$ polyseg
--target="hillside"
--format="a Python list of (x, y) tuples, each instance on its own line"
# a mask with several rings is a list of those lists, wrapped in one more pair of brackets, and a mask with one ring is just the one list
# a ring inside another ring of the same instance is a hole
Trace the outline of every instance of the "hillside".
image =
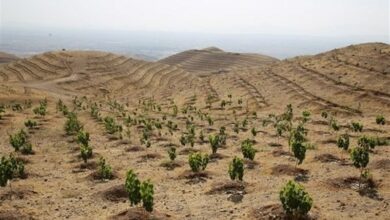
[(180, 67), (190, 72), (199, 73), (222, 73), (234, 68), (248, 67), (255, 66), (260, 66), (269, 64), (278, 60), (271, 57), (255, 54), (237, 53), (227, 52), (215, 47), (211, 47), (200, 50), (190, 50), (179, 53), (160, 60), (159, 62), (171, 65), (175, 65)]
[(17, 57), (17, 56), (3, 52), (0, 52), (0, 64), (9, 62), (14, 61), (20, 58)]
[[(387, 219), (390, 200), (390, 45), (378, 43), (367, 43), (340, 48), (312, 56), (304, 56), (281, 60), (261, 55), (225, 52), (217, 48), (185, 51), (158, 61), (152, 62), (100, 51), (52, 51), (0, 65), (0, 109), (5, 109), (0, 114), (0, 156), (13, 155), (25, 164), (25, 174), (11, 180), (6, 187), (0, 187), (0, 219), (207, 219), (286, 219), (279, 198), (280, 190), (290, 179), (303, 185), (314, 201), (307, 219)], [(133, 170), (142, 181), (149, 180), (154, 184), (154, 211), (149, 215), (140, 206), (131, 208), (124, 185), (129, 168)], [(353, 165), (348, 152), (337, 147), (338, 137), (348, 133), (349, 149), (355, 148), (363, 136), (370, 139), (375, 147), (369, 147), (368, 178), (360, 178), (360, 170)], [(229, 165), (235, 156), (243, 158), (242, 145), (248, 138), (255, 157), (243, 159), (244, 174), (243, 181), (231, 181), (228, 173)], [(305, 152), (302, 164), (298, 163), (290, 144), (290, 133), (297, 132), (299, 124), (304, 126)], [(17, 151), (11, 146), (9, 136), (17, 133), (23, 128), (32, 147), (32, 154)], [(71, 115), (72, 111), (84, 131), (89, 133), (88, 145), (92, 150), (88, 157), (79, 137), (83, 134), (69, 132)], [(203, 171), (193, 172), (189, 165), (189, 155), (195, 152), (208, 153), (209, 162)], [(101, 179), (101, 156), (112, 169), (112, 178)], [(209, 135), (221, 136), (216, 153), (212, 152)], [(170, 161), (167, 151), (176, 151), (174, 160)], [(291, 119), (278, 119), (290, 114), (287, 104), (291, 104)], [(383, 125), (376, 122), (379, 115), (384, 116)], [(353, 127), (352, 123), (362, 125), (361, 131)], [(36, 126), (28, 127), (28, 120), (36, 122)], [(303, 110), (311, 114), (304, 117)], [(43, 107), (44, 113), (38, 114)]]

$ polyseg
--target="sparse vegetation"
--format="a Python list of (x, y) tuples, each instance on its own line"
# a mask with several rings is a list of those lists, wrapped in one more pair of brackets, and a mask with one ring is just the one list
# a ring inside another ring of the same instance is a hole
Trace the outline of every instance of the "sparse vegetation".
[(360, 176), (362, 176), (363, 175), (364, 167), (365, 169), (369, 162), (369, 153), (367, 149), (362, 147), (354, 147), (356, 148), (352, 149), (350, 156), (354, 166), (360, 170)]
[(361, 123), (357, 122), (352, 122), (351, 125), (351, 129), (355, 132), (362, 132), (363, 130), (363, 125)]
[(67, 120), (64, 127), (65, 131), (67, 135), (76, 135), (83, 127), (77, 117), (75, 113), (71, 112), (72, 113), (67, 114)]
[(105, 180), (103, 179), (112, 179), (113, 175), (112, 169), (110, 165), (107, 164), (105, 159), (102, 157), (100, 157), (99, 162), (99, 171), (98, 171), (101, 178), (101, 179)]
[(4, 156), (1, 157), (0, 164), (0, 185), (1, 187), (5, 187), (9, 181), (13, 179), (14, 178), (22, 177), (26, 174), (25, 173), (24, 163), (20, 161), (17, 161), (11, 154), (8, 158)]
[(154, 201), (154, 188), (152, 183), (148, 180), (141, 183), (134, 171), (130, 169), (127, 173), (126, 178), (125, 184), (125, 188), (128, 194), (129, 199), (131, 206), (133, 206), (137, 205), (142, 202), (142, 206), (146, 211), (151, 212), (153, 211)]
[(28, 120), (24, 122), (25, 127), (27, 127), (29, 129), (33, 129), (37, 127), (37, 122), (33, 120), (28, 119)]
[(206, 154), (202, 154), (198, 152), (194, 153), (191, 153), (189, 156), (189, 164), (193, 172), (198, 172), (205, 169), (206, 168), (209, 161), (209, 156)]
[(229, 168), (228, 172), (231, 179), (231, 180), (235, 180), (237, 179), (241, 181), (243, 180), (244, 171), (244, 167), (243, 160), (235, 156), (231, 163), (230, 161)]
[(376, 124), (381, 125), (385, 125), (386, 122), (384, 116), (382, 115), (378, 115), (376, 118)]
[(303, 186), (291, 180), (287, 182), (287, 183), (281, 190), (279, 195), (283, 208), (286, 212), (286, 214), (294, 219), (299, 219), (305, 216), (310, 210), (312, 206), (313, 201), (309, 194), (304, 190)]
[(169, 148), (168, 153), (168, 154), (171, 161), (172, 162), (175, 160), (176, 156), (176, 148), (173, 147)]
[(241, 150), (244, 158), (246, 158), (250, 160), (254, 160), (255, 154), (256, 154), (256, 150), (253, 148), (253, 144), (251, 140), (247, 139), (241, 143)]
[(212, 150), (212, 154), (216, 154), (218, 149), (220, 146), (220, 136), (218, 135), (209, 135), (209, 142)]

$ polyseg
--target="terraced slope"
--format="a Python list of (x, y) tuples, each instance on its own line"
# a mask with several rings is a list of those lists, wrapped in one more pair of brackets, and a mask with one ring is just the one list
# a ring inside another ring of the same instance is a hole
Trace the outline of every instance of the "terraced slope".
[(226, 52), (214, 47), (201, 50), (190, 50), (179, 53), (160, 60), (159, 62), (171, 65), (175, 65), (180, 67), (190, 72), (203, 73), (223, 73), (228, 70), (232, 68), (248, 67), (253, 66), (261, 66), (269, 64), (277, 61), (277, 59), (262, 55), (256, 54), (236, 53)]
[(15, 61), (19, 59), (18, 57), (12, 54), (7, 53), (3, 52), (0, 52), (0, 64), (10, 62)]
[(166, 97), (173, 94), (179, 95), (181, 90), (188, 89), (195, 91), (195, 86), (200, 79), (177, 67), (161, 63), (144, 61), (110, 53), (91, 51), (63, 51), (59, 52), (49, 52), (29, 58), (23, 59), (0, 66), (0, 82), (14, 86), (37, 90), (42, 90), (48, 92), (57, 97), (71, 97), (77, 95), (88, 95), (100, 97), (108, 96), (123, 99), (127, 99), (137, 97)]
[[(27, 175), (25, 179), (12, 179), (12, 187), (0, 187), (0, 219), (104, 219), (115, 216), (121, 219), (127, 217), (125, 211), (132, 210), (147, 215), (138, 208), (130, 208), (127, 194), (123, 187), (128, 169), (133, 169), (142, 180), (150, 179), (154, 186), (154, 214), (163, 217), (158, 219), (284, 219), (279, 199), (280, 190), (287, 180), (294, 179), (304, 185), (314, 202), (310, 214), (311, 219), (387, 219), (390, 200), (389, 161), (390, 125), (390, 78), (389, 74), (390, 56), (390, 45), (376, 43), (356, 45), (319, 54), (280, 61), (262, 56), (226, 53), (217, 48), (187, 51), (157, 62), (149, 62), (111, 53), (91, 51), (64, 51), (50, 52), (0, 65), (0, 105), (5, 104), (4, 112), (0, 114), (0, 156), (14, 153), (25, 165)], [(308, 110), (311, 114), (304, 127), (308, 129), (307, 138), (311, 144), (307, 149), (304, 162), (298, 165), (289, 145), (289, 132), (278, 135), (274, 126), (262, 124), (272, 114), (283, 113), (287, 104), (292, 104), (294, 116), (292, 123), (294, 127), (301, 121), (301, 111)], [(374, 184), (362, 183), (363, 190), (358, 189), (360, 172), (336, 145), (338, 134), (350, 134), (350, 148), (357, 146), (358, 138), (364, 134), (383, 143), (370, 150), (369, 169)], [(76, 113), (85, 131), (90, 132), (90, 145), (93, 149), (92, 157), (86, 163), (81, 159), (79, 146), (74, 136), (66, 135), (64, 128), (67, 118), (55, 107), (59, 98)], [(223, 125), (226, 129), (226, 143), (211, 157), (206, 169), (198, 175), (191, 172), (188, 163), (188, 154), (195, 151), (210, 153), (208, 136), (217, 134)], [(241, 143), (247, 139), (252, 139), (257, 153), (253, 161), (245, 160), (244, 182), (230, 181), (227, 170), (234, 156), (242, 158)], [(27, 131), (35, 154), (23, 155), (14, 151), (9, 142), (9, 135), (14, 134), (22, 128)], [(112, 168), (115, 178), (103, 181), (98, 178), (99, 160), (101, 155)], [(124, 129), (115, 134), (109, 133), (101, 119), (107, 116), (111, 117)], [(49, 101), (46, 116), (37, 116), (33, 110), (44, 97)], [(322, 117), (323, 110), (335, 117), (341, 128), (338, 132), (331, 130), (328, 119)], [(193, 146), (181, 144), (183, 138), (187, 133), (192, 124), (196, 135)], [(178, 155), (174, 162), (168, 162), (167, 150), (174, 146)], [(365, 126), (360, 133), (350, 129), (351, 122), (360, 122)], [(24, 123), (29, 119), (37, 121), (37, 128), (27, 129)], [(160, 129), (155, 123), (150, 132), (142, 122), (155, 121), (161, 123)], [(96, 102), (99, 113), (96, 118), (91, 116), (90, 107)], [(375, 116), (382, 114), (386, 123), (382, 125), (376, 123)], [(145, 132), (149, 132), (150, 148), (144, 145)], [(82, 101), (81, 108), (71, 101), (75, 95)], [(24, 108), (13, 110), (14, 103), (20, 104)], [(177, 115), (173, 114), (173, 105), (178, 107)], [(175, 130), (169, 127), (169, 122), (178, 126)], [(201, 130), (206, 140), (200, 139)], [(113, 101), (121, 106), (115, 107)], [(33, 101), (29, 106), (27, 100)]]

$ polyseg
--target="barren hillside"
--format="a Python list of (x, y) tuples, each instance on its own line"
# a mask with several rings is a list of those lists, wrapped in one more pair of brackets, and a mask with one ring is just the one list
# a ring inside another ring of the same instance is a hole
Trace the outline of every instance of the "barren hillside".
[(277, 61), (277, 59), (267, 56), (255, 54), (237, 53), (227, 52), (215, 47), (211, 47), (200, 50), (190, 50), (179, 53), (163, 59), (159, 61), (159, 62), (178, 66), (190, 72), (199, 73), (222, 73), (232, 68), (248, 67), (255, 66), (261, 66), (269, 64)]
[[(284, 219), (285, 215), (280, 204), (279, 193), (288, 180), (294, 180), (303, 185), (314, 201), (307, 219), (389, 219), (390, 187), (390, 45), (378, 43), (368, 43), (341, 48), (313, 56), (303, 56), (281, 61), (267, 56), (225, 52), (217, 48), (185, 51), (156, 62), (149, 62), (110, 53), (94, 51), (53, 51), (0, 65), (0, 105), (4, 112), (0, 112), (0, 157), (12, 154), (25, 164), (25, 174), (10, 181), (7, 186), (0, 188), (0, 219), (148, 219)], [(154, 185), (154, 211), (149, 215), (139, 207), (131, 207), (124, 185), (128, 169), (132, 169), (142, 181), (149, 179)], [(350, 139), (349, 149), (355, 148), (363, 136), (375, 141), (375, 146), (370, 148), (367, 179), (360, 179), (360, 170), (354, 167), (348, 153), (336, 145), (341, 134), (348, 134)], [(256, 153), (253, 160), (244, 158), (244, 181), (231, 181), (228, 173), (229, 165), (235, 156), (243, 158), (241, 144), (248, 138)], [(80, 133), (68, 134), (65, 126), (72, 116), (74, 112), (83, 130), (89, 133), (89, 145), (93, 151), (85, 162), (82, 158), (83, 147), (77, 140)], [(294, 128), (303, 124), (305, 129), (305, 158), (299, 166), (289, 143)], [(33, 154), (16, 152), (10, 143), (9, 135), (15, 134), (24, 128), (32, 145)], [(209, 162), (204, 171), (192, 172), (189, 165), (189, 155), (195, 152), (209, 153)], [(102, 180), (100, 174), (100, 156), (112, 167), (112, 179)], [(212, 154), (209, 135), (225, 135), (226, 140)], [(291, 104), (292, 116), (287, 127), (280, 127), (283, 121), (277, 121), (290, 112), (287, 104)], [(167, 151), (174, 147), (176, 158), (170, 162)], [(383, 125), (377, 122), (377, 116), (383, 116)], [(28, 120), (36, 121), (37, 125), (29, 127)], [(361, 130), (354, 128), (352, 123), (364, 126)]]
[(9, 62), (14, 61), (20, 58), (17, 57), (17, 56), (10, 54), (2, 52), (0, 52), (0, 64)]

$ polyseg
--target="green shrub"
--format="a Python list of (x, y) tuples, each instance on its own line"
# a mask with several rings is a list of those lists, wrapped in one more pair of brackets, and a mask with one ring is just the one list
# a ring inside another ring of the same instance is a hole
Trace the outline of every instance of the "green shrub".
[(362, 147), (357, 147), (353, 149), (352, 150), (350, 155), (354, 166), (359, 169), (360, 169), (362, 175), (363, 172), (363, 169), (366, 167), (369, 162), (369, 154), (367, 149)]
[(301, 142), (297, 141), (293, 141), (292, 145), (292, 149), (294, 156), (297, 160), (298, 165), (302, 163), (305, 158), (306, 148), (306, 146)]
[(335, 131), (339, 131), (340, 127), (337, 122), (334, 118), (331, 118), (330, 121), (330, 127)]
[(360, 123), (356, 122), (352, 122), (351, 125), (351, 129), (355, 132), (362, 132), (363, 128), (363, 125)]
[(213, 119), (209, 116), (207, 116), (207, 119), (209, 126), (212, 126), (214, 123)]
[(252, 135), (254, 138), (257, 134), (257, 132), (255, 127), (254, 126), (251, 130)]
[(189, 164), (193, 172), (198, 172), (205, 169), (206, 168), (209, 161), (209, 158), (207, 154), (204, 154), (204, 155), (198, 152), (194, 153), (191, 153), (189, 156)]
[(31, 143), (27, 142), (21, 146), (20, 151), (22, 154), (33, 154), (32, 145)]
[(47, 106), (47, 102), (42, 102), (39, 104), (41, 105), (33, 109), (34, 114), (42, 116), (45, 116), (47, 112), (46, 110)]
[(176, 157), (176, 148), (172, 147), (168, 150), (168, 154), (171, 161), (174, 161)]
[(218, 135), (209, 135), (209, 142), (212, 149), (212, 153), (215, 154), (220, 145), (220, 136)]
[(364, 148), (368, 150), (369, 148), (374, 149), (377, 144), (377, 140), (373, 137), (369, 137), (364, 135), (364, 136), (359, 137), (358, 142), (358, 144), (359, 146)]
[(136, 174), (131, 169), (127, 172), (125, 184), (125, 188), (128, 194), (129, 199), (131, 206), (139, 204), (141, 202), (141, 198), (140, 187), (141, 183), (138, 178)]
[(203, 130), (201, 130), (199, 134), (199, 139), (203, 144), (205, 136), (204, 135)]
[(19, 112), (23, 110), (22, 105), (19, 103), (14, 103), (16, 104), (12, 104), (11, 107), (12, 111), (19, 111)]
[(240, 129), (239, 124), (240, 123), (236, 122), (234, 124), (233, 131), (237, 134), (238, 134)]
[(19, 132), (14, 135), (10, 135), (10, 142), (11, 146), (16, 150), (14, 151), (19, 151), (21, 147), (27, 143), (27, 135), (22, 128)]
[(115, 120), (114, 119), (114, 118), (108, 116), (104, 118), (104, 122), (105, 128), (107, 132), (107, 133), (111, 134), (115, 134), (115, 133), (123, 131), (122, 130), (122, 126), (117, 124)]
[(350, 141), (349, 139), (349, 135), (347, 134), (344, 134), (340, 135), (337, 141), (337, 145), (339, 149), (340, 148), (346, 151), (348, 150)]
[(24, 168), (24, 164), (22, 161), (18, 161), (11, 155), (7, 158), (3, 156), (0, 160), (0, 185), (1, 187), (5, 187), (7, 185), (8, 181), (13, 179), (14, 178), (18, 177), (22, 177), (25, 175)]
[(77, 142), (83, 146), (89, 146), (89, 140), (90, 142), (89, 133), (82, 130), (80, 130), (77, 135)]
[(310, 115), (312, 114), (308, 111), (303, 111), (302, 114), (303, 118), (302, 122), (305, 123), (309, 121), (310, 119)]
[(154, 199), (153, 197), (154, 193), (154, 189), (153, 184), (149, 181), (151, 180), (143, 181), (140, 187), (140, 192), (143, 205), (144, 209), (149, 212), (151, 212), (153, 211)]
[(231, 179), (232, 180), (233, 180), (237, 179), (241, 181), (243, 180), (244, 170), (244, 165), (243, 160), (235, 156), (231, 163), (230, 161), (229, 168), (228, 172)]
[(131, 206), (133, 206), (139, 204), (142, 200), (142, 203), (143, 207), (146, 211), (151, 212), (153, 211), (154, 199), (153, 197), (154, 193), (154, 188), (152, 183), (148, 180), (141, 183), (136, 174), (130, 169), (127, 173), (126, 177), (125, 186), (125, 190), (127, 191), (129, 199)]
[(376, 118), (376, 123), (379, 125), (385, 125), (386, 122), (384, 116), (382, 115), (378, 115)]
[(28, 120), (24, 122), (25, 127), (30, 128), (28, 129), (32, 129), (36, 127), (37, 127), (37, 122), (29, 119)]
[(101, 178), (104, 179), (112, 179), (113, 175), (111, 166), (107, 164), (104, 158), (102, 157), (100, 157), (99, 162), (99, 173)]
[(90, 146), (86, 146), (82, 145), (80, 147), (81, 158), (83, 159), (84, 163), (87, 163), (87, 160), (92, 157), (92, 148)]
[(328, 117), (328, 113), (324, 111), (322, 112), (321, 113), (321, 117), (325, 119), (329, 118)]
[(66, 120), (64, 128), (65, 130), (67, 135), (74, 135), (78, 133), (82, 128), (81, 122), (77, 119), (77, 115), (75, 113), (71, 112), (67, 114), (67, 122)]
[(246, 140), (242, 142), (241, 146), (241, 150), (244, 158), (246, 158), (252, 160), (254, 159), (256, 152), (257, 151), (253, 148), (253, 144), (251, 140), (247, 139)]
[(280, 192), (279, 197), (283, 207), (287, 214), (287, 215), (295, 217), (292, 219), (300, 219), (300, 217), (305, 216), (310, 210), (312, 206), (313, 201), (309, 194), (305, 191), (303, 186), (295, 182), (290, 180), (282, 189)]

